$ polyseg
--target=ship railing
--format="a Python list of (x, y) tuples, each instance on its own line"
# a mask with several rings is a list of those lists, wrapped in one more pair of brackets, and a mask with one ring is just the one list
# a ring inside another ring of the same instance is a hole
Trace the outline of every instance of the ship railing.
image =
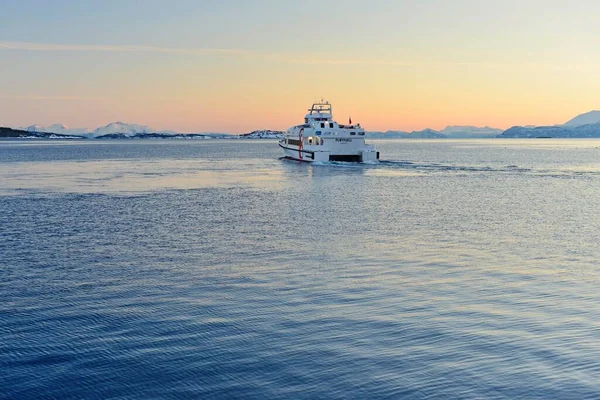
[(329, 104), (313, 104), (311, 108), (310, 110), (309, 108), (310, 114), (317, 113), (332, 114), (332, 106)]

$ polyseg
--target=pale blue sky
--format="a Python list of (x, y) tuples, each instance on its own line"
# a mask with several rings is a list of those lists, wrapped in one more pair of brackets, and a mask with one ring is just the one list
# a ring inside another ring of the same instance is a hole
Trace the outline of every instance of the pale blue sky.
[[(487, 1), (464, 0), (374, 1), (266, 1), (122, 0), (84, 1), (0, 0), (2, 19), (0, 26), (0, 125), (63, 122), (73, 125), (92, 125), (111, 122), (115, 117), (182, 130), (247, 130), (262, 122), (256, 118), (248, 125), (219, 124), (213, 117), (224, 100), (219, 96), (237, 96), (236, 87), (246, 91), (232, 104), (232, 112), (259, 109), (268, 96), (275, 97), (282, 108), (280, 117), (264, 116), (264, 125), (281, 128), (295, 115), (294, 108), (310, 102), (320, 94), (342, 103), (342, 109), (360, 107), (367, 110), (365, 118), (379, 129), (407, 129), (456, 123), (499, 125), (559, 123), (575, 114), (600, 107), (598, 72), (600, 68), (600, 1), (523, 0)], [(169, 99), (166, 105), (148, 104), (159, 99)], [(253, 100), (248, 91), (260, 92)], [(399, 109), (396, 113), (388, 103), (393, 102)], [(373, 114), (384, 106), (384, 115)]]

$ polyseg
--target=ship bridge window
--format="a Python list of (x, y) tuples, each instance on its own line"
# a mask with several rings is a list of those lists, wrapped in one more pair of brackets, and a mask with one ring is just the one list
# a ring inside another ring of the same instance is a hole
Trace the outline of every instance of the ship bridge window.
[(333, 122), (330, 122), (329, 125), (330, 128), (334, 128), (334, 126)]
[(325, 128), (325, 123), (321, 123), (321, 128)]
[(308, 118), (305, 118), (305, 124), (309, 123), (308, 122)]
[(364, 136), (365, 134), (365, 132), (359, 132), (359, 135)]
[(350, 132), (350, 135), (355, 136), (356, 134), (356, 132)]

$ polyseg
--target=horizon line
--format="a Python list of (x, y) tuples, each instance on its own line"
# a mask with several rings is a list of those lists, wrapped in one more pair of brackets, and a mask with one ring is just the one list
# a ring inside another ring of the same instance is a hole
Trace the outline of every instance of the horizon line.
[[(69, 134), (92, 134), (95, 130), (115, 124), (134, 125), (148, 128), (149, 133), (189, 134), (213, 134), (236, 135), (255, 132), (256, 131), (270, 131), (285, 132), (286, 130), (267, 128), (254, 129), (249, 132), (238, 133), (232, 132), (201, 131), (183, 132), (170, 129), (160, 129), (145, 125), (136, 123), (131, 123), (119, 121), (114, 121), (104, 125), (100, 125), (95, 128), (79, 127), (71, 128), (67, 125), (58, 122), (47, 125), (43, 124), (31, 124), (20, 126), (4, 126), (0, 123), (0, 127), (4, 127), (17, 130), (26, 130), (31, 127), (38, 125), (42, 128), (46, 129), (54, 125), (61, 125), (67, 130), (74, 130)], [(409, 134), (423, 132), (429, 130), (440, 133), (449, 128), (465, 128), (488, 129), (498, 130), (503, 132), (509, 129), (517, 127), (548, 127), (565, 126), (566, 122), (562, 124), (546, 125), (512, 125), (508, 128), (500, 128), (487, 125), (482, 126), (472, 125), (462, 125), (458, 124), (450, 125), (445, 125), (444, 128), (438, 129), (427, 127), (420, 129), (407, 130), (401, 129), (371, 130), (366, 130), (366, 132), (373, 133), (405, 133)]]

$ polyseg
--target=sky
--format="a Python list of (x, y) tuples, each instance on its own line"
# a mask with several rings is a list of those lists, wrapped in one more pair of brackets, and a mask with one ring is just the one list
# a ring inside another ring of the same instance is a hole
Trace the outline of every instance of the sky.
[(285, 0), (50, 0), (0, 0), (0, 126), (64, 123), (70, 127), (95, 128), (118, 120), (182, 132), (218, 132), (241, 133), (259, 129), (283, 129), (301, 122), (308, 107), (320, 97), (331, 101), (336, 120), (359, 122), (369, 131), (441, 129), (448, 125), (470, 125), (506, 128), (516, 125), (550, 125), (563, 123), (580, 113), (600, 108), (600, 2), (588, 0), (389, 0)]

